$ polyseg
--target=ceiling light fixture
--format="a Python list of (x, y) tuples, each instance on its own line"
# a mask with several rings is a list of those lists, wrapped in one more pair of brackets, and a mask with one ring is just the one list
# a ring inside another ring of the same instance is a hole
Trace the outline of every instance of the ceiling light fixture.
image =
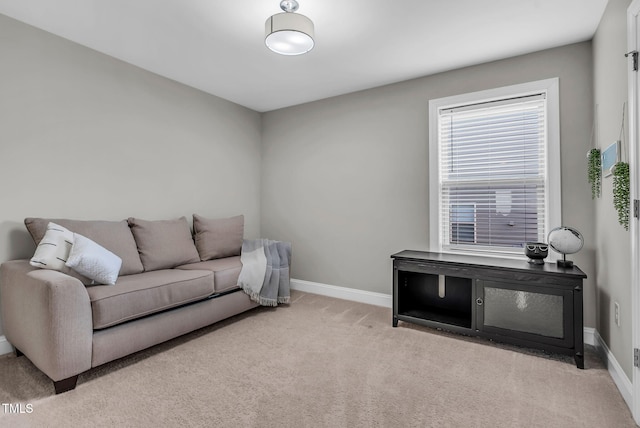
[(284, 13), (276, 14), (267, 19), (265, 26), (266, 35), (265, 40), (266, 46), (271, 50), (279, 54), (286, 55), (299, 55), (310, 51), (314, 46), (314, 24), (310, 19), (303, 15), (294, 13), (299, 7), (297, 0), (284, 0), (280, 2), (280, 6)]

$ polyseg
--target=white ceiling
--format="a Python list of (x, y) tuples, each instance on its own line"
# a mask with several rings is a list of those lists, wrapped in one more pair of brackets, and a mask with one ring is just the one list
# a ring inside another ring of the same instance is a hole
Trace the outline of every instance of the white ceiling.
[(264, 46), (264, 23), (270, 15), (281, 12), (277, 0), (0, 0), (1, 13), (153, 72), (261, 112), (494, 60), (591, 39), (603, 14), (607, 0), (299, 0), (300, 12), (314, 21), (316, 34), (316, 46), (309, 54), (293, 57), (279, 56)]

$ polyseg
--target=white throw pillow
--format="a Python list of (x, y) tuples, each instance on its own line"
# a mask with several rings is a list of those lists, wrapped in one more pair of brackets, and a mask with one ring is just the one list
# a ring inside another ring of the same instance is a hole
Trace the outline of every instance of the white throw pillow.
[(122, 264), (122, 259), (110, 251), (91, 240), (81, 235), (73, 233), (73, 245), (69, 254), (66, 266), (87, 277), (100, 284), (107, 284), (111, 285), (115, 284)]
[(31, 258), (30, 263), (33, 266), (46, 269), (51, 269), (66, 272), (65, 264), (67, 260), (74, 241), (73, 233), (67, 229), (52, 222), (47, 224), (47, 229), (43, 238), (37, 247), (33, 257)]

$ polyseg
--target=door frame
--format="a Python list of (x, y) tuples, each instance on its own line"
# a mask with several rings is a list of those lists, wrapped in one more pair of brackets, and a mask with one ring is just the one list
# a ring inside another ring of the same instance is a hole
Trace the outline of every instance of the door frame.
[[(629, 222), (631, 245), (631, 260), (637, 260), (640, 256), (640, 229), (637, 218), (633, 216), (633, 201), (640, 199), (640, 182), (637, 168), (640, 163), (640, 151), (638, 150), (639, 136), (638, 97), (640, 72), (633, 70), (630, 58), (628, 69), (628, 107), (630, 186), (631, 213)], [(632, 330), (632, 344), (633, 350), (640, 349), (640, 263), (631, 263)], [(632, 52), (640, 50), (638, 42), (640, 27), (637, 22), (640, 17), (640, 0), (633, 0), (627, 10), (627, 52)], [(633, 366), (632, 371), (632, 404), (631, 409), (635, 422), (640, 425), (640, 368)]]

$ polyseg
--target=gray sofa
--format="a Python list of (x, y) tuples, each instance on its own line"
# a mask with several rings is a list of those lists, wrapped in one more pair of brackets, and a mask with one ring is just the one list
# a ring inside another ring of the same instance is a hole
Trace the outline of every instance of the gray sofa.
[(19, 356), (23, 354), (53, 381), (56, 394), (75, 388), (79, 374), (93, 368), (248, 310), (258, 306), (236, 285), (241, 268), (240, 255), (244, 226), (244, 216), (212, 220), (194, 215), (192, 236), (187, 220), (148, 221), (131, 218), (120, 222), (27, 218), (25, 223), (36, 244), (40, 244), (50, 221), (90, 239), (119, 257), (123, 261), (115, 285), (95, 284), (75, 272), (46, 269), (31, 266), (28, 260), (7, 261), (0, 266), (0, 307), (4, 334)]

